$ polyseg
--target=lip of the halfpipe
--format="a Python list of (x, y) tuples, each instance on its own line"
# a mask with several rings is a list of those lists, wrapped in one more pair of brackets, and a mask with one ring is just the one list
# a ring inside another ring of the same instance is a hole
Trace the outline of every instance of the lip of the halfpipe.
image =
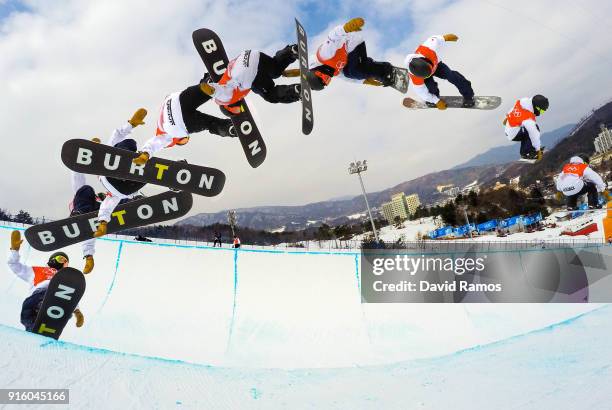
[[(534, 330), (596, 308), (594, 304), (362, 304), (360, 292), (360, 255), (352, 252), (294, 252), (267, 250), (239, 250), (157, 243), (144, 243), (118, 239), (97, 240), (96, 268), (87, 278), (87, 292), (79, 305), (85, 316), (85, 326), (79, 330), (69, 323), (61, 339), (82, 345), (122, 352), (212, 365), (269, 368), (301, 368), (334, 367), (388, 363), (417, 358), (437, 356)], [(21, 303), (28, 293), (28, 286), (13, 275), (7, 265), (0, 269), (0, 324), (18, 328)], [(24, 244), (21, 251), (22, 262), (32, 265), (45, 263), (47, 257)], [(66, 248), (74, 266), (81, 267), (80, 247)], [(0, 246), (8, 250), (10, 226), (1, 226), (0, 231)]]

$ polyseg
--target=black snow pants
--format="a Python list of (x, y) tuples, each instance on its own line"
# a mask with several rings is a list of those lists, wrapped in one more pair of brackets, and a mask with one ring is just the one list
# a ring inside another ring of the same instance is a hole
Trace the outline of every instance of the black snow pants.
[(359, 80), (364, 80), (368, 78), (373, 78), (379, 81), (385, 85), (389, 85), (394, 80), (393, 75), (393, 67), (390, 63), (374, 61), (372, 58), (368, 57), (365, 42), (362, 42), (352, 51), (348, 54), (346, 66), (343, 69), (343, 74), (348, 78)]
[(471, 82), (466, 79), (461, 73), (451, 70), (444, 62), (439, 62), (436, 70), (431, 77), (426, 78), (424, 82), (429, 92), (439, 97), (440, 93), (438, 85), (434, 79), (434, 77), (440, 78), (448, 81), (456, 87), (461, 95), (466, 99), (470, 99), (474, 97), (474, 92), (471, 86)]
[(537, 152), (533, 146), (528, 132), (525, 128), (521, 127), (521, 128), (517, 134), (513, 139), (513, 141), (521, 142), (520, 151), (520, 155), (523, 156)]
[(22, 324), (28, 332), (32, 332), (37, 316), (45, 296), (47, 288), (43, 289), (39, 289), (23, 301), (20, 320)]
[(84, 185), (78, 189), (73, 199), (73, 209), (70, 216), (77, 215), (92, 212), (96, 212), (100, 209), (100, 204), (97, 199), (97, 196), (93, 188), (89, 185)]
[(199, 107), (212, 98), (200, 90), (199, 84), (187, 88), (180, 93), (179, 98), (183, 120), (189, 134), (200, 132), (207, 130), (212, 133), (218, 135), (225, 136), (231, 125), (231, 120), (212, 116), (198, 111)]
[(262, 52), (260, 52), (257, 74), (252, 84), (252, 90), (267, 101), (273, 103), (291, 103), (300, 100), (300, 88), (299, 84), (283, 85), (275, 85), (274, 80), (280, 77), (285, 69), (298, 58), (292, 51), (292, 47), (298, 47), (295, 45), (288, 45), (275, 53), (274, 58)]
[(599, 197), (596, 185), (591, 182), (585, 181), (583, 188), (577, 193), (573, 195), (567, 196), (567, 207), (575, 208), (577, 205), (578, 198), (587, 193), (588, 203), (589, 207), (597, 207), (598, 205)]

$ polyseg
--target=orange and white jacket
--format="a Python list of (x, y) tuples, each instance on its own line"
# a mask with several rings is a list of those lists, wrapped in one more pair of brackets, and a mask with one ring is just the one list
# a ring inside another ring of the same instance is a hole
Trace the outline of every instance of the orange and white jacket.
[(174, 92), (166, 96), (161, 106), (157, 123), (156, 135), (148, 140), (141, 148), (141, 152), (146, 152), (151, 156), (162, 149), (168, 147), (175, 145), (175, 141), (190, 136), (187, 130), (182, 115), (181, 106), (179, 98), (181, 92)]
[(513, 140), (519, 132), (521, 128), (525, 128), (529, 135), (532, 144), (535, 150), (539, 150), (541, 147), (541, 143), (540, 132), (537, 127), (535, 115), (531, 97), (525, 97), (516, 101), (514, 107), (506, 114), (505, 134), (509, 140)]
[(250, 91), (253, 82), (257, 74), (260, 55), (260, 52), (256, 50), (244, 50), (235, 58), (229, 62), (227, 68), (219, 82), (210, 84), (215, 90), (213, 97), (216, 103), (220, 105), (227, 105), (235, 103), (244, 98)]
[[(442, 45), (446, 42), (442, 35), (433, 35), (418, 47), (413, 54), (408, 54), (404, 61), (406, 68), (408, 68), (411, 61), (415, 58), (425, 58), (432, 62), (433, 66), (433, 73), (437, 68), (438, 64), (441, 60), (439, 57), (438, 53)], [(440, 98), (429, 92), (424, 82), (425, 79), (409, 74), (410, 83), (413, 85), (413, 89), (419, 98), (426, 102), (436, 104)]]
[[(347, 33), (344, 29), (344, 25), (339, 25), (329, 32), (326, 40), (318, 48), (315, 54), (310, 60), (311, 62), (310, 67), (313, 68), (322, 65), (326, 65), (332, 67), (335, 71), (333, 76), (337, 76), (342, 74), (342, 70), (347, 63), (349, 53), (353, 51), (356, 47), (364, 41), (363, 38), (359, 32), (353, 32)], [(331, 77), (321, 73), (316, 74), (327, 84), (331, 81)], [(361, 80), (352, 80), (356, 82)], [(344, 78), (348, 80), (352, 79)]]
[(585, 182), (590, 182), (595, 184), (598, 192), (602, 192), (607, 188), (601, 176), (592, 169), (578, 156), (575, 156), (570, 159), (570, 162), (563, 167), (563, 171), (558, 175), (556, 184), (557, 190), (568, 196), (578, 193), (583, 187)]
[(29, 266), (21, 263), (20, 259), (19, 252), (15, 250), (10, 250), (7, 262), (8, 265), (15, 275), (24, 281), (31, 285), (31, 295), (36, 290), (49, 288), (48, 287), (50, 280), (57, 271), (55, 269), (45, 266)]

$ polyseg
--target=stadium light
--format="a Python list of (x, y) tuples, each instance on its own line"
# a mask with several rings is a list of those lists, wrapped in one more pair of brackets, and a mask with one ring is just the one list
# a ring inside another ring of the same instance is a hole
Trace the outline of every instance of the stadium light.
[(354, 174), (358, 175), (362, 191), (364, 197), (368, 212), (374, 235), (376, 242), (380, 241), (378, 235), (376, 228), (372, 215), (371, 211), (367, 197), (363, 181), (360, 173), (367, 171), (367, 160), (362, 161), (352, 162), (349, 165), (349, 173), (350, 175)]

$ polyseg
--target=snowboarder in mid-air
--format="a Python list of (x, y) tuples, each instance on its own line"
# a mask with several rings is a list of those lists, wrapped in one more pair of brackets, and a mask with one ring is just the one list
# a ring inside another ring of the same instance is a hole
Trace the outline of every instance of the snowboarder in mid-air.
[(227, 68), (218, 82), (213, 82), (208, 72), (203, 79), (202, 91), (212, 97), (226, 115), (238, 114), (240, 109), (239, 104), (251, 90), (270, 103), (292, 103), (300, 100), (300, 84), (276, 85), (274, 80), (280, 77), (288, 66), (297, 60), (298, 54), (297, 44), (286, 46), (275, 53), (273, 58), (263, 52), (255, 50), (244, 50), (236, 57), (229, 61)]
[[(319, 46), (312, 61), (308, 76), (309, 84), (313, 90), (320, 90), (329, 85), (333, 77), (340, 76), (366, 84), (386, 87), (394, 85), (396, 80), (395, 69), (389, 62), (380, 62), (368, 57), (365, 41), (359, 33), (366, 22), (363, 18), (358, 17), (351, 19), (343, 25), (337, 26), (330, 31), (325, 42)], [(291, 77), (299, 75), (299, 70), (286, 70), (285, 76)]]
[(418, 47), (413, 54), (408, 54), (404, 60), (409, 73), (408, 76), (415, 92), (428, 106), (437, 108), (441, 110), (445, 110), (447, 106), (445, 101), (440, 98), (440, 91), (436, 82), (433, 77), (437, 77), (447, 81), (455, 86), (459, 92), (463, 97), (463, 108), (470, 108), (474, 106), (474, 91), (470, 82), (460, 72), (451, 70), (440, 58), (438, 52), (443, 44), (449, 41), (456, 41), (460, 38), (453, 34), (430, 36), (425, 42)]
[[(120, 204), (136, 198), (139, 194), (139, 191), (146, 183), (109, 177), (100, 176), (99, 180), (108, 192), (98, 209), (98, 227), (94, 235), (95, 238), (105, 235), (107, 231), (107, 225), (115, 208)], [(137, 152), (137, 144), (135, 140), (129, 137), (133, 129), (138, 126), (144, 124), (144, 119), (148, 112), (143, 108), (139, 108), (133, 115), (123, 126), (114, 130), (108, 141), (108, 145), (134, 152)]]
[(208, 86), (204, 81), (180, 91), (172, 93), (166, 97), (162, 104), (157, 125), (156, 135), (148, 140), (142, 147), (139, 156), (133, 160), (135, 164), (142, 165), (147, 162), (149, 158), (162, 149), (187, 144), (190, 139), (190, 135), (207, 130), (211, 133), (223, 137), (236, 137), (231, 120), (217, 117), (200, 112), (198, 108), (212, 98), (206, 93)]
[[(106, 193), (96, 193), (91, 185), (86, 184), (86, 175), (71, 170), (71, 177), (74, 196), (72, 201), (69, 206), (70, 212), (70, 216), (74, 216), (91, 212), (99, 211), (100, 207), (106, 196)], [(82, 243), (83, 258), (85, 263), (82, 273), (87, 274), (93, 270), (94, 266), (95, 239), (89, 239)], [(94, 138), (93, 141), (100, 142), (100, 139)]]
[[(12, 272), (18, 277), (32, 286), (30, 295), (23, 302), (21, 313), (21, 321), (27, 332), (32, 332), (35, 324), (38, 313), (42, 304), (51, 279), (62, 268), (68, 267), (69, 259), (67, 255), (63, 252), (55, 252), (50, 256), (46, 266), (29, 266), (21, 263), (19, 252), (22, 241), (20, 231), (13, 231), (11, 234), (11, 245), (7, 263)], [(82, 327), (84, 323), (84, 316), (80, 310), (76, 308), (73, 313), (76, 320), (76, 327)]]
[(589, 166), (590, 157), (585, 154), (580, 154), (570, 158), (569, 163), (565, 164), (561, 173), (558, 175), (556, 185), (558, 191), (556, 196), (560, 201), (564, 195), (567, 200), (567, 204), (568, 210), (576, 210), (578, 198), (586, 194), (588, 198), (588, 205), (590, 209), (596, 209), (600, 208), (599, 201), (599, 192), (609, 202), (610, 197), (602, 177)]
[(409, 78), (415, 92), (428, 106), (435, 107), (441, 110), (448, 108), (446, 102), (440, 98), (440, 92), (437, 84), (433, 77), (441, 78), (448, 81), (456, 87), (463, 98), (463, 108), (470, 108), (475, 105), (474, 94), (471, 84), (460, 72), (451, 70), (439, 57), (438, 52), (442, 45), (448, 42), (454, 42), (458, 40), (458, 36), (454, 34), (432, 35), (411, 54), (406, 57), (405, 64), (409, 72)]
[(549, 101), (545, 96), (537, 94), (531, 98), (527, 97), (517, 100), (513, 108), (507, 114), (503, 121), (507, 138), (512, 141), (516, 141), (521, 143), (520, 150), (520, 155), (523, 160), (531, 162), (535, 162), (541, 160), (543, 155), (543, 147), (541, 147), (540, 130), (536, 122), (536, 118), (546, 111), (549, 106)]

